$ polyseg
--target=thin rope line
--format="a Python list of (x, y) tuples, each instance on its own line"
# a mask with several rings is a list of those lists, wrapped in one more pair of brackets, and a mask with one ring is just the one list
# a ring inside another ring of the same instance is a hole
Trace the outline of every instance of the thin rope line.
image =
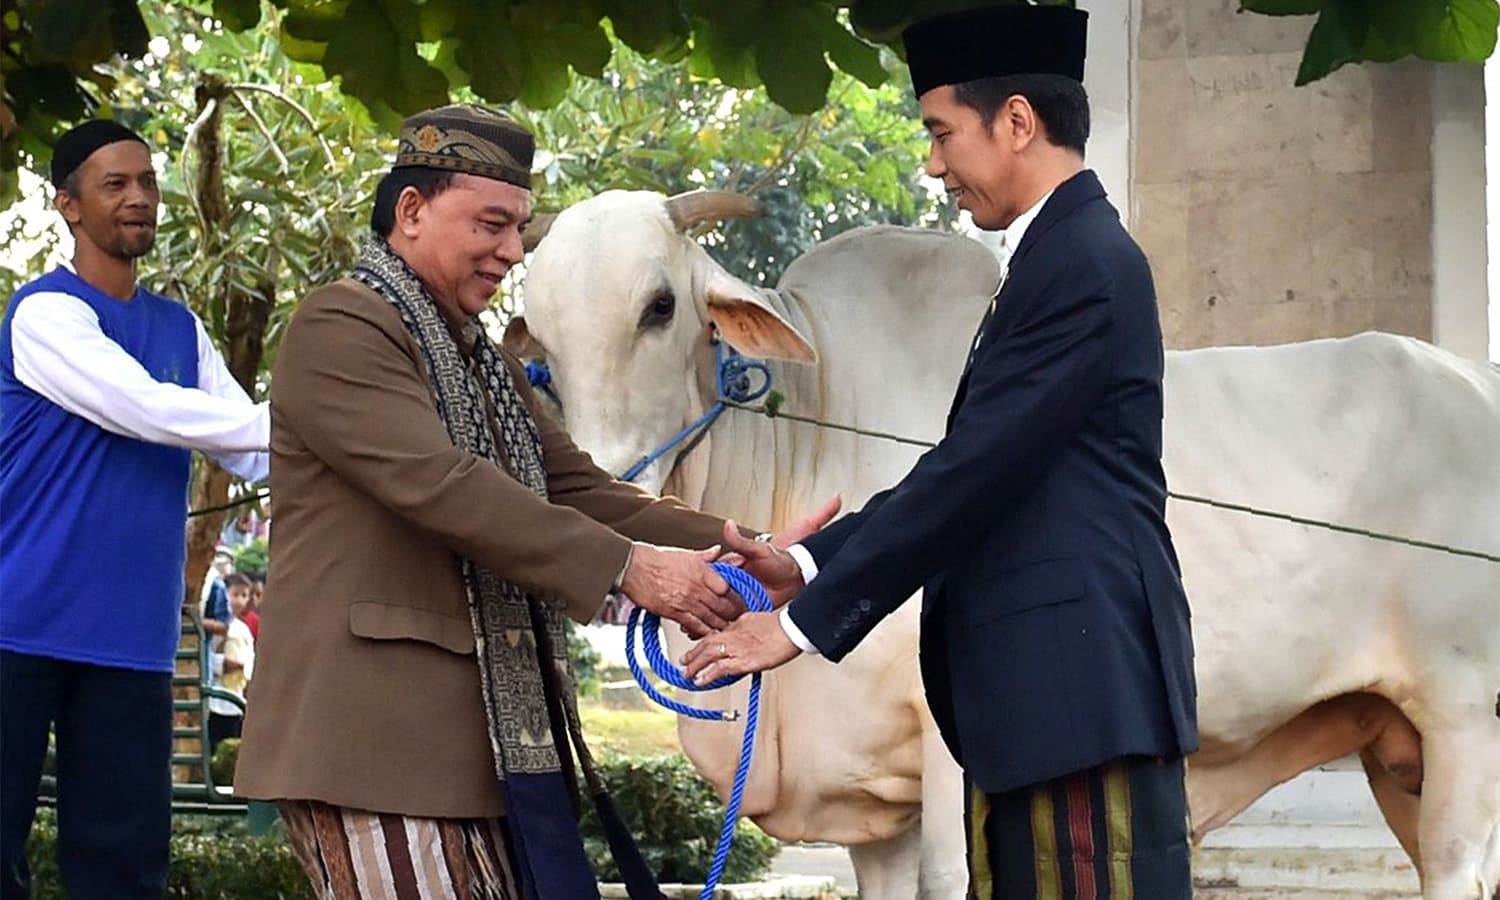
[[(1348, 534), (1500, 564), (1500, 555), (1462, 548), (1310, 518), (1227, 502), (1190, 494), (1168, 491), (1168, 498), (1186, 502)], [(758, 407), (729, 402), (725, 402), (729, 408), (765, 415), (769, 418), (781, 418), (829, 429), (926, 448), (936, 448), (936, 443), (889, 433), (855, 427), (772, 410), (763, 405)]]
[(266, 489), (223, 504), (191, 510), (186, 515), (190, 518), (225, 511), (270, 497), (270, 490)]

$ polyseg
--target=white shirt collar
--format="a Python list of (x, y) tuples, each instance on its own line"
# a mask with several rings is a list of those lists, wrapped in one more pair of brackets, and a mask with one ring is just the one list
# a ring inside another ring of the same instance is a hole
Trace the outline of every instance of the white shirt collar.
[(1001, 265), (1008, 270), (1009, 260), (1019, 246), (1026, 232), (1054, 191), (1050, 190), (1034, 204), (1020, 215), (1006, 228), (1002, 232), (1005, 257)]

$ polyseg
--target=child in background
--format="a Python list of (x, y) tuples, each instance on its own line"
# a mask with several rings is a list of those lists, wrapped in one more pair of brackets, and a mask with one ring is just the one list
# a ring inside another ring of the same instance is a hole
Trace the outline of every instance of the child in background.
[[(210, 655), (214, 677), (214, 686), (244, 699), (246, 686), (253, 674), (254, 660), (253, 637), (249, 627), (242, 617), (250, 605), (252, 584), (248, 577), (240, 573), (232, 573), (224, 578), (228, 596), (231, 618), (220, 649)], [(208, 706), (210, 714), (209, 725), (210, 754), (224, 738), (240, 736), (243, 719), (242, 709), (232, 701), (211, 696)]]
[(253, 639), (258, 640), (259, 620), (260, 622), (259, 610), (264, 591), (264, 575), (259, 572), (252, 571), (246, 573), (251, 581), (250, 603), (241, 617), (248, 626)]

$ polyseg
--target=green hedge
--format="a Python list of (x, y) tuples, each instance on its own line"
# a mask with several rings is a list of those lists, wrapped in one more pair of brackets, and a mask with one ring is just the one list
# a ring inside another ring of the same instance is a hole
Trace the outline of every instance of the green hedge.
[[(722, 825), (724, 808), (709, 785), (699, 777), (685, 757), (672, 755), (634, 758), (624, 757), (601, 761), (602, 774), (625, 823), (635, 837), (645, 859), (662, 883), (702, 883), (707, 876)], [(744, 818), (738, 823), (722, 882), (727, 883), (753, 882), (764, 876), (781, 845)], [(583, 832), (590, 861), (603, 881), (619, 880), (619, 873), (611, 858), (596, 816), (590, 807), (583, 820)]]
[[(243, 897), (258, 900), (316, 900), (310, 886), (290, 847), (279, 837), (258, 838), (234, 833), (177, 833), (172, 838), (167, 898), (171, 900), (238, 900)], [(66, 900), (56, 862), (56, 828), (54, 811), (40, 810), (27, 845), (27, 859), (32, 871), (32, 900)]]
[[(702, 883), (707, 874), (722, 823), (723, 805), (684, 757), (673, 755), (605, 760), (601, 763), (606, 784), (648, 863), (662, 882)], [(174, 900), (220, 900), (224, 898), (264, 900), (312, 900), (313, 894), (284, 837), (255, 838), (243, 832), (243, 820), (216, 819), (206, 823), (192, 817), (175, 818), (167, 898)], [(764, 875), (781, 846), (746, 819), (739, 821), (723, 879), (724, 883), (753, 882)], [(64, 900), (55, 859), (56, 837), (55, 812), (42, 808), (27, 846), (27, 857), (33, 872), (33, 900)], [(581, 826), (590, 861), (603, 881), (619, 880), (619, 874), (609, 854), (595, 814), (590, 807)], [(215, 759), (217, 765), (232, 767), (237, 742), (225, 741)]]

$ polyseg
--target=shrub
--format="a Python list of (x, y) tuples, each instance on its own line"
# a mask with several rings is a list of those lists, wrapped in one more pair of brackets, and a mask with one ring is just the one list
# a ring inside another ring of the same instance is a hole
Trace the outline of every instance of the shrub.
[[(674, 756), (624, 757), (601, 761), (601, 773), (626, 824), (638, 844), (647, 863), (661, 882), (702, 883), (706, 878), (722, 826), (724, 810), (710, 786), (698, 776), (684, 757)], [(738, 822), (722, 882), (727, 883), (754, 881), (764, 875), (781, 846), (747, 819)], [(583, 820), (583, 834), (590, 861), (603, 881), (619, 880), (619, 873), (609, 852), (596, 815), (590, 806)]]
[[(167, 894), (168, 900), (224, 900), (228, 898), (254, 898), (258, 900), (314, 900), (313, 892), (292, 851), (282, 838), (215, 833), (173, 834)], [(67, 900), (56, 863), (56, 827), (54, 810), (40, 809), (25, 851), (32, 873), (32, 900)]]
[(565, 620), (567, 637), (567, 653), (570, 667), (579, 695), (588, 696), (597, 692), (599, 685), (599, 666), (602, 660), (602, 656), (582, 633), (577, 625), (570, 620)]
[(210, 770), (214, 784), (218, 786), (229, 786), (233, 784), (235, 768), (241, 739), (230, 737), (222, 740), (215, 749), (210, 764)]
[(231, 552), (231, 557), (235, 571), (243, 573), (253, 573), (263, 578), (268, 566), (268, 544), (264, 538), (258, 537), (247, 543), (234, 548)]

